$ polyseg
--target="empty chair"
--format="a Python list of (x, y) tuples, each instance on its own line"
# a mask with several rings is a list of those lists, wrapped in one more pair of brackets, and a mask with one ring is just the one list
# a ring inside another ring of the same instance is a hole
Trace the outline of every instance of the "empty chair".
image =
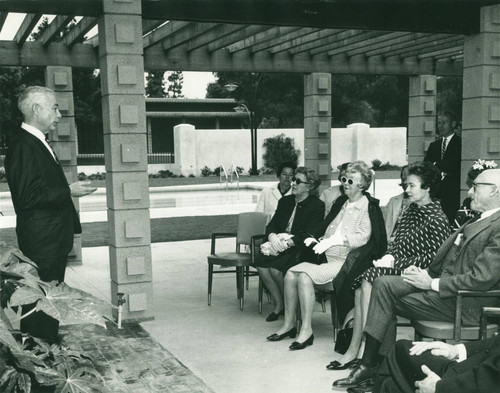
[[(264, 236), (267, 219), (267, 214), (260, 212), (248, 212), (238, 214), (238, 225), (236, 233), (212, 233), (211, 248), (211, 254), (207, 257), (208, 267), (208, 305), (211, 305), (211, 301), (213, 274), (236, 273), (237, 298), (240, 300), (240, 309), (243, 310), (244, 298), (244, 286), (245, 270), (247, 278), (251, 275), (250, 268), (253, 264), (258, 243)], [(216, 239), (229, 236), (236, 236), (236, 247), (235, 252), (217, 252), (216, 247)], [(233, 267), (236, 269), (214, 271), (214, 265)], [(243, 248), (244, 244), (250, 246), (250, 252), (246, 252)]]

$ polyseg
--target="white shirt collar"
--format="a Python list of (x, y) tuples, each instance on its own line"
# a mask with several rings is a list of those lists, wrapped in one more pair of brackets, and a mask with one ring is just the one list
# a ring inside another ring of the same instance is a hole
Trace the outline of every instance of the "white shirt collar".
[(446, 139), (446, 145), (449, 146), (447, 145), (451, 142), (450, 141), (455, 134), (453, 132), (452, 134), (448, 136), (443, 138), (444, 139)]
[(492, 215), (498, 211), (500, 210), (500, 207), (493, 209), (491, 209), (481, 213), (481, 218), (477, 221), (482, 220)]
[(23, 122), (21, 125), (22, 128), (31, 134), (39, 139), (43, 142), (45, 142), (45, 134), (35, 127)]
[(42, 142), (53, 157), (56, 161), (57, 163), (57, 159), (53, 150), (48, 143), (46, 139), (45, 134), (35, 127), (23, 122), (20, 126), (29, 133), (31, 134)]

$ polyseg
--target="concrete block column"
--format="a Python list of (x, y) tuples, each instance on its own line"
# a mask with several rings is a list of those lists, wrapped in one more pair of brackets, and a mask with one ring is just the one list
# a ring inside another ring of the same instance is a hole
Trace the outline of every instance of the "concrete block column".
[[(59, 122), (57, 129), (50, 132), (49, 139), (53, 148), (57, 155), (68, 182), (70, 184), (78, 180), (77, 167), (77, 133), (74, 118), (75, 118), (73, 94), (72, 73), (71, 67), (59, 66), (49, 66), (45, 68), (45, 82), (47, 87), (55, 91), (57, 100), (62, 117)], [(69, 264), (77, 265), (82, 263), (81, 248), (81, 235), (77, 234), (74, 238), (73, 248), (70, 253), (68, 259)], [(79, 199), (74, 197), (73, 202), (78, 213), (79, 210)]]
[(99, 53), (101, 76), (103, 111), (103, 123), (109, 234), (110, 241), (109, 250), (111, 277), (111, 292), (113, 304), (117, 304), (117, 292), (124, 292), (126, 301), (123, 311), (123, 318), (141, 320), (153, 318), (151, 244), (146, 142), (147, 138), (145, 108), (141, 8), (141, 0), (103, 0), (103, 14), (99, 21)]
[(331, 74), (325, 73), (313, 73), (304, 75), (304, 165), (312, 169), (316, 170), (322, 180), (328, 180), (331, 170)]
[[(500, 27), (500, 4), (481, 8), (480, 33), (473, 36), (466, 36), (464, 46), (463, 100), (462, 141), (462, 174), (466, 174), (474, 161), (480, 158), (500, 162)], [(465, 179), (462, 179), (462, 200), (465, 196), (466, 190)]]
[(196, 141), (196, 131), (194, 126), (189, 124), (180, 124), (175, 126), (173, 131), (174, 135), (174, 149), (176, 165), (180, 173), (184, 176), (195, 175), (199, 175), (196, 170), (197, 166), (197, 159), (196, 155), (197, 149), (193, 147), (197, 146)]
[(436, 115), (437, 77), (433, 75), (422, 75), (409, 78), (409, 108), (408, 131), (408, 162), (410, 163), (423, 160), (429, 144), (435, 140), (436, 132)]

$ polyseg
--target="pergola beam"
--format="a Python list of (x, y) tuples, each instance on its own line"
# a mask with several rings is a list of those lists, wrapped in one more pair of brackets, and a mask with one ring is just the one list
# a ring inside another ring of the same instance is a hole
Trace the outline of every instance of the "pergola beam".
[(227, 48), (228, 52), (233, 53), (250, 48), (257, 43), (267, 42), (275, 39), (286, 34), (296, 31), (299, 28), (295, 27), (273, 27), (268, 30), (247, 37), (242, 40), (228, 46)]
[(402, 59), (395, 57), (384, 59), (380, 56), (368, 58), (361, 55), (350, 58), (344, 55), (329, 57), (324, 54), (311, 57), (307, 54), (292, 56), (285, 52), (272, 56), (265, 52), (260, 52), (254, 55), (248, 50), (243, 50), (231, 55), (226, 49), (210, 53), (203, 48), (187, 53), (181, 46), (168, 52), (168, 58), (162, 55), (164, 51), (160, 45), (150, 47), (144, 53), (145, 69), (162, 69), (173, 68), (188, 71), (206, 71), (210, 72), (223, 71), (235, 71), (234, 65), (238, 64), (238, 72), (291, 72), (298, 73), (327, 72), (337, 74), (375, 74), (408, 75), (430, 74), (458, 76), (462, 74), (462, 62), (454, 62), (436, 65), (432, 59), (426, 59), (420, 60), (416, 57)]
[(161, 42), (162, 47), (167, 51), (186, 43), (191, 39), (196, 38), (205, 34), (209, 32), (210, 30), (215, 28), (218, 24), (210, 23), (191, 23), (181, 29), (177, 31), (177, 34), (164, 38)]
[(27, 14), (24, 19), (15, 36), (14, 40), (18, 45), (22, 46), (26, 41), (33, 29), (38, 23), (42, 15), (43, 14)]
[(207, 47), (208, 52), (213, 52), (226, 47), (232, 44), (241, 40), (250, 35), (256, 34), (260, 32), (268, 30), (272, 28), (272, 26), (266, 26), (252, 25), (250, 26), (245, 26), (234, 34), (229, 35), (215, 40), (209, 43)]
[(8, 15), (8, 13), (6, 12), (0, 12), (0, 31), (2, 30), (3, 26)]
[(74, 19), (74, 15), (70, 15), (66, 16), (62, 15), (58, 15), (52, 21), (37, 40), (41, 42), (45, 47), (52, 42), (57, 38), (59, 33)]
[[(361, 40), (357, 38), (347, 42), (340, 46), (327, 52), (328, 56), (333, 56), (345, 53), (349, 56), (353, 56), (359, 54), (363, 52), (360, 48), (368, 48), (381, 40), (390, 40), (400, 38), (411, 33), (404, 32), (384, 32), (380, 33), (372, 38), (365, 38)], [(353, 53), (349, 53), (352, 51)]]
[(219, 24), (213, 29), (212, 29), (201, 36), (191, 39), (183, 46), (188, 52), (210, 44), (221, 38), (226, 38), (231, 35), (232, 35), (245, 28), (245, 25), (237, 25)]
[(270, 50), (271, 48), (275, 48), (280, 46), (288, 42), (288, 41), (297, 39), (318, 31), (318, 29), (310, 28), (299, 28), (294, 31), (275, 38), (275, 39), (271, 41), (267, 41), (253, 45), (251, 49), (252, 53), (254, 53), (265, 50)]
[(77, 43), (81, 43), (85, 35), (96, 25), (98, 21), (98, 17), (83, 17), (79, 22), (72, 30), (68, 32), (68, 34), (64, 37), (62, 42), (69, 47), (71, 47)]
[(155, 30), (143, 37), (143, 43), (144, 49), (154, 45), (159, 42), (170, 36), (174, 35), (177, 31), (190, 24), (187, 22), (169, 21), (169, 22), (159, 27)]
[(374, 37), (380, 36), (381, 32), (377, 31), (351, 30), (346, 30), (341, 32), (334, 35), (329, 43), (315, 49), (311, 49), (308, 53), (312, 56), (324, 53), (337, 48), (340, 48), (344, 45), (349, 45), (353, 43), (361, 42), (367, 39)]

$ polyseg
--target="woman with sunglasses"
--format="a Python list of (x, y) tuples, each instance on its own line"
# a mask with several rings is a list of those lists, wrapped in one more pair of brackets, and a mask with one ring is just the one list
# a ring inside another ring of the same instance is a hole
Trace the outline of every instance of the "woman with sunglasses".
[[(363, 161), (355, 161), (348, 165), (345, 174), (341, 179), (344, 190), (344, 194), (337, 199), (330, 212), (321, 225), (312, 232), (312, 236), (305, 240), (306, 247), (311, 247), (316, 257), (303, 259), (311, 262), (303, 262), (289, 269), (285, 277), (285, 317), (283, 325), (276, 333), (268, 337), (268, 341), (279, 341), (287, 337), (295, 338), (296, 332), (296, 307), (300, 301), (302, 320), (302, 325), (299, 336), (288, 349), (299, 350), (313, 344), (314, 339), (311, 322), (315, 299), (314, 284), (325, 284), (334, 280), (342, 272), (342, 283), (348, 272), (344, 266), (349, 253), (359, 249), (371, 240), (374, 245), (367, 250), (370, 256), (382, 256), (386, 246), (386, 238), (382, 214), (378, 204), (378, 200), (372, 199), (366, 191), (372, 182), (372, 172)], [(341, 288), (336, 284), (336, 288)]]
[[(303, 167), (297, 167), (292, 183), (292, 195), (282, 197), (278, 202), (276, 211), (266, 228), (266, 236), (270, 246), (269, 255), (259, 254), (254, 265), (257, 269), (262, 280), (270, 293), (273, 304), (273, 312), (266, 318), (267, 322), (275, 321), (284, 314), (283, 293), (283, 276), (289, 268), (299, 262), (297, 258), (303, 246), (303, 242), (310, 232), (321, 223), (324, 216), (324, 203), (318, 199), (318, 188), (321, 182), (317, 174), (314, 170)], [(292, 236), (284, 236), (286, 234)]]
[(346, 352), (338, 361), (334, 361), (327, 365), (327, 369), (334, 370), (342, 370), (354, 365), (363, 353), (364, 348), (363, 331), (367, 315), (373, 281), (377, 278), (384, 275), (401, 275), (406, 268), (426, 268), (434, 258), (438, 249), (451, 232), (449, 222), (441, 207), (440, 203), (436, 198), (438, 187), (441, 180), (441, 172), (430, 162), (416, 162), (408, 166), (406, 182), (407, 182), (407, 192), (410, 204), (399, 219), (394, 241), (389, 245), (387, 252), (382, 258), (373, 261), (373, 266), (368, 269), (355, 280), (352, 288), (355, 292), (355, 300), (353, 334), (350, 345)]

